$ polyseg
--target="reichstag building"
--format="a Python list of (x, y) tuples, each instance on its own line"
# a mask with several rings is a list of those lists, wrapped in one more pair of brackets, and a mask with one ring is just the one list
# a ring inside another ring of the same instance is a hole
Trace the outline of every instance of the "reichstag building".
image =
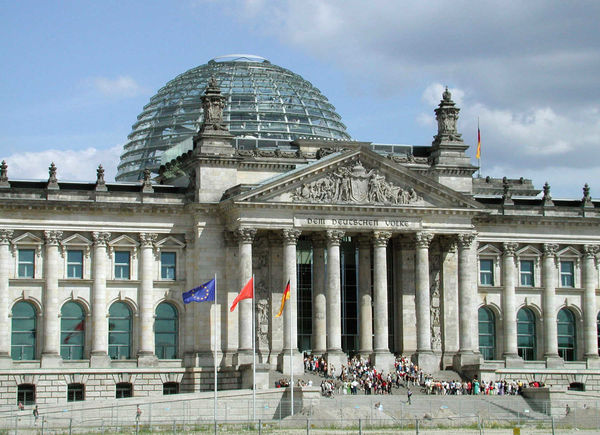
[[(379, 370), (391, 370), (396, 355), (409, 355), (427, 372), (451, 369), (466, 377), (540, 380), (564, 389), (571, 382), (585, 380), (589, 389), (600, 390), (598, 309), (600, 214), (586, 184), (580, 198), (553, 201), (548, 184), (538, 190), (529, 179), (478, 178), (457, 125), (459, 110), (447, 89), (432, 112), (438, 123), (431, 146), (392, 145), (353, 141), (329, 100), (301, 76), (257, 56), (234, 55), (214, 59), (177, 77), (157, 92), (139, 115), (122, 153), (116, 183), (106, 182), (101, 165), (88, 182), (62, 182), (59, 162), (50, 164), (48, 180), (29, 181), (10, 178), (10, 162), (1, 162), (0, 182), (0, 405), (14, 406), (17, 402), (47, 404), (71, 401), (170, 394), (212, 390), (215, 360), (220, 390), (246, 387), (255, 348), (257, 370), (301, 374), (303, 352), (325, 356), (338, 370), (349, 354), (369, 357)], [(216, 277), (216, 303), (183, 304), (182, 293)], [(244, 284), (254, 276), (254, 300), (244, 299), (233, 312), (230, 306)], [(292, 291), (282, 316), (276, 317), (288, 279)]]

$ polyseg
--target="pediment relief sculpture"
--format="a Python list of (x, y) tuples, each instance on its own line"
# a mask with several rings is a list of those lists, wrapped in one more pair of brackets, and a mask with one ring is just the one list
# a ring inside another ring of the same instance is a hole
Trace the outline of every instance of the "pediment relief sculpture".
[(413, 188), (404, 188), (387, 181), (384, 175), (376, 169), (366, 170), (360, 161), (342, 166), (322, 178), (299, 186), (292, 195), (294, 200), (305, 200), (326, 203), (333, 202), (386, 204), (391, 205), (405, 205), (420, 202), (423, 198), (417, 194)]

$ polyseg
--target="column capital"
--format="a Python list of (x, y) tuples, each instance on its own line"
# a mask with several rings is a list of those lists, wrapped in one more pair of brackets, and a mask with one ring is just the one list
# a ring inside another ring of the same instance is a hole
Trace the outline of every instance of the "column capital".
[(584, 244), (583, 247), (584, 256), (587, 258), (595, 258), (599, 250), (599, 246), (598, 245)]
[(555, 257), (558, 250), (558, 244), (550, 243), (547, 243), (543, 244), (543, 253), (544, 257)]
[(141, 243), (141, 247), (145, 248), (149, 248), (153, 247), (154, 243), (158, 236), (158, 234), (156, 233), (150, 233), (142, 232), (140, 233), (139, 234), (139, 238)]
[(471, 246), (475, 241), (477, 236), (477, 232), (471, 232), (469, 233), (459, 233), (457, 236), (458, 245), (460, 249), (467, 249), (471, 247)]
[(48, 230), (44, 231), (44, 236), (46, 243), (46, 245), (58, 245), (62, 238), (63, 233), (62, 231), (52, 230)]
[(256, 235), (257, 230), (253, 228), (239, 228), (234, 231), (234, 233), (236, 238), (239, 243), (251, 243), (253, 242)]
[(328, 243), (332, 244), (333, 245), (339, 245), (341, 241), (345, 234), (345, 232), (340, 230), (328, 230), (326, 231)]
[(515, 256), (516, 251), (518, 248), (519, 244), (516, 242), (512, 242), (508, 241), (510, 242), (503, 242), (503, 255), (509, 257)]
[(93, 232), (92, 235), (93, 241), (95, 246), (106, 246), (111, 236), (111, 232)]
[(292, 229), (283, 229), (282, 231), (282, 235), (283, 241), (285, 245), (296, 245), (299, 237), (300, 237), (302, 231), (298, 229)]
[(374, 231), (373, 234), (372, 239), (375, 247), (386, 247), (389, 239), (391, 238), (392, 234), (391, 232), (387, 231)]
[(316, 233), (312, 238), (313, 249), (314, 248), (325, 248), (326, 246), (326, 237), (321, 233)]
[(5, 229), (0, 229), (0, 245), (8, 245), (11, 241), (13, 237), (14, 232), (13, 230)]
[(416, 247), (419, 248), (428, 248), (433, 238), (433, 234), (429, 232), (422, 231), (415, 233), (415, 237)]

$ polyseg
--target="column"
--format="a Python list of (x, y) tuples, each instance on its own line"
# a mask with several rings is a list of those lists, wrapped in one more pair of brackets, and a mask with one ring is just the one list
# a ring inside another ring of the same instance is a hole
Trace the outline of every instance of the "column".
[(92, 367), (101, 367), (110, 365), (110, 360), (108, 356), (108, 328), (106, 298), (106, 282), (107, 260), (107, 244), (111, 235), (107, 232), (93, 232), (92, 236), (94, 243), (92, 296), (92, 342), (90, 362)]
[(326, 320), (327, 326), (327, 359), (329, 364), (333, 364), (339, 374), (342, 365), (346, 363), (341, 344), (341, 288), (340, 265), (340, 246), (341, 240), (345, 233), (338, 230), (327, 230), (327, 292), (326, 296), (327, 300)]
[(0, 363), (3, 366), (10, 363), (10, 354), (11, 348), (10, 333), (11, 327), (9, 317), (9, 280), (10, 258), (9, 246), (13, 236), (13, 230), (0, 229), (0, 330), (5, 332), (0, 335), (0, 360), (4, 360), (4, 363)]
[[(252, 319), (253, 299), (243, 299), (238, 303), (239, 333), (238, 360), (238, 364), (247, 364), (252, 362), (252, 358), (253, 340), (254, 341)], [(256, 233), (256, 229), (250, 228), (239, 228), (235, 233), (238, 240), (239, 258), (239, 273), (238, 292), (244, 287), (253, 275), (252, 262), (252, 244)]]
[(557, 325), (554, 300), (556, 287), (556, 278), (557, 272), (555, 259), (558, 248), (558, 244), (543, 244), (543, 286), (544, 286), (542, 298), (544, 346), (544, 355), (547, 361), (552, 364), (551, 360), (558, 362), (559, 358), (558, 353), (557, 330)]
[(463, 365), (474, 364), (479, 363), (479, 355), (477, 342), (478, 330), (478, 315), (476, 307), (477, 293), (477, 285), (476, 274), (478, 269), (477, 264), (477, 257), (475, 251), (477, 245), (476, 240), (476, 233), (462, 233), (458, 235), (458, 279), (459, 301), (459, 353), (454, 360), (455, 370), (460, 370)]
[(325, 239), (321, 234), (313, 238), (313, 305), (312, 307), (313, 327), (312, 348), (315, 355), (321, 355), (325, 353), (327, 348), (326, 338), (327, 334), (326, 313), (327, 301), (325, 291), (326, 280), (325, 269)]
[(595, 265), (595, 258), (598, 250), (598, 246), (592, 245), (583, 245), (584, 254), (583, 265), (583, 285), (584, 289), (583, 304), (584, 336), (584, 355), (589, 364), (592, 363), (597, 367), (598, 359), (597, 326), (596, 283), (595, 274), (596, 270)]
[(394, 366), (395, 358), (389, 351), (388, 305), (387, 263), (387, 244), (392, 234), (386, 231), (375, 231), (373, 235), (374, 284), (373, 288), (374, 302), (373, 308), (374, 324), (374, 345), (373, 364), (380, 370), (388, 371), (393, 370)]
[[(183, 340), (183, 358), (185, 367), (193, 367), (195, 364), (195, 343), (194, 336), (195, 332), (194, 313), (195, 304), (186, 304), (182, 313), (184, 328), (182, 332)], [(186, 283), (185, 292), (195, 287), (195, 282), (194, 275), (196, 267), (194, 261), (194, 235), (191, 233), (185, 233), (185, 243), (186, 243), (184, 256), (185, 266), (185, 281)]]
[(140, 233), (139, 237), (141, 245), (140, 285), (138, 293), (139, 312), (139, 340), (138, 363), (151, 364), (156, 360), (155, 352), (154, 333), (154, 315), (153, 308), (154, 302), (153, 293), (154, 271), (154, 244), (157, 237), (157, 233)]
[(401, 297), (399, 303), (396, 305), (399, 313), (402, 313), (401, 320), (401, 333), (402, 337), (401, 344), (401, 349), (404, 354), (413, 354), (417, 350), (416, 312), (415, 295), (416, 297), (415, 279), (416, 275), (415, 262), (416, 253), (415, 248), (415, 244), (413, 239), (405, 238), (400, 242), (401, 272)]
[(238, 271), (239, 263), (239, 246), (234, 232), (229, 231), (225, 231), (223, 235), (225, 248), (225, 271), (223, 275), (223, 279), (218, 278), (218, 295), (219, 299), (224, 301), (221, 305), (221, 317), (226, 324), (222, 326), (226, 335), (225, 344), (224, 366), (233, 366), (239, 343), (239, 321), (237, 310), (231, 313), (230, 308), (232, 303), (240, 289), (237, 288), (239, 283)]
[(297, 337), (297, 262), (296, 247), (301, 231), (296, 229), (284, 229), (282, 233), (283, 243), (283, 268), (284, 270), (282, 286), (285, 286), (289, 279), (290, 287), (290, 299), (285, 303), (283, 317), (284, 326), (283, 349), (282, 358), (278, 359), (281, 363), (280, 369), (283, 374), (289, 375), (292, 371), (299, 375), (303, 374), (303, 364), (302, 355), (298, 352)]
[(431, 352), (430, 300), (429, 265), (429, 258), (428, 248), (433, 238), (433, 234), (426, 232), (418, 232), (415, 237), (416, 241), (416, 263), (415, 267), (416, 271), (416, 293), (415, 298), (416, 310), (417, 344), (417, 353)]
[(515, 262), (515, 253), (518, 247), (518, 243), (514, 242), (503, 242), (503, 273), (502, 277), (503, 287), (502, 303), (503, 319), (503, 333), (504, 345), (503, 356), (506, 361), (518, 358), (517, 345), (517, 322), (516, 313), (515, 290), (516, 271)]
[(368, 236), (363, 235), (358, 238), (359, 256), (359, 351), (362, 356), (370, 356), (373, 350), (373, 318), (372, 309), (373, 311), (371, 292), (371, 241)]
[(45, 243), (44, 275), (45, 285), (43, 296), (43, 330), (42, 367), (55, 366), (60, 358), (60, 333), (59, 310), (58, 298), (59, 294), (58, 283), (58, 273), (59, 267), (58, 263), (59, 251), (58, 249), (59, 243), (62, 238), (62, 231), (55, 231), (44, 231)]

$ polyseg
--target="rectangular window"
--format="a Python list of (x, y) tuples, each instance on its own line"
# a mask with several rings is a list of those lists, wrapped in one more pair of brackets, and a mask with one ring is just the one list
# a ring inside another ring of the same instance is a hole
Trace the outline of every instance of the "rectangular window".
[(83, 250), (67, 250), (67, 278), (72, 278), (83, 279)]
[(18, 278), (34, 278), (34, 263), (35, 249), (18, 249)]
[(161, 252), (161, 279), (166, 280), (176, 280), (176, 252)]
[(534, 265), (533, 260), (520, 260), (520, 286), (534, 287), (534, 274), (533, 276), (534, 269)]
[(561, 287), (574, 287), (574, 265), (573, 261), (560, 261), (560, 267)]
[(72, 384), (68, 384), (67, 397), (67, 401), (70, 402), (79, 401), (83, 401), (84, 399), (84, 384), (74, 383)]
[(493, 260), (489, 259), (480, 259), (480, 285), (485, 286), (494, 286), (493, 265)]
[(115, 251), (114, 256), (115, 254), (115, 279), (123, 279), (125, 280), (130, 279), (130, 251)]

